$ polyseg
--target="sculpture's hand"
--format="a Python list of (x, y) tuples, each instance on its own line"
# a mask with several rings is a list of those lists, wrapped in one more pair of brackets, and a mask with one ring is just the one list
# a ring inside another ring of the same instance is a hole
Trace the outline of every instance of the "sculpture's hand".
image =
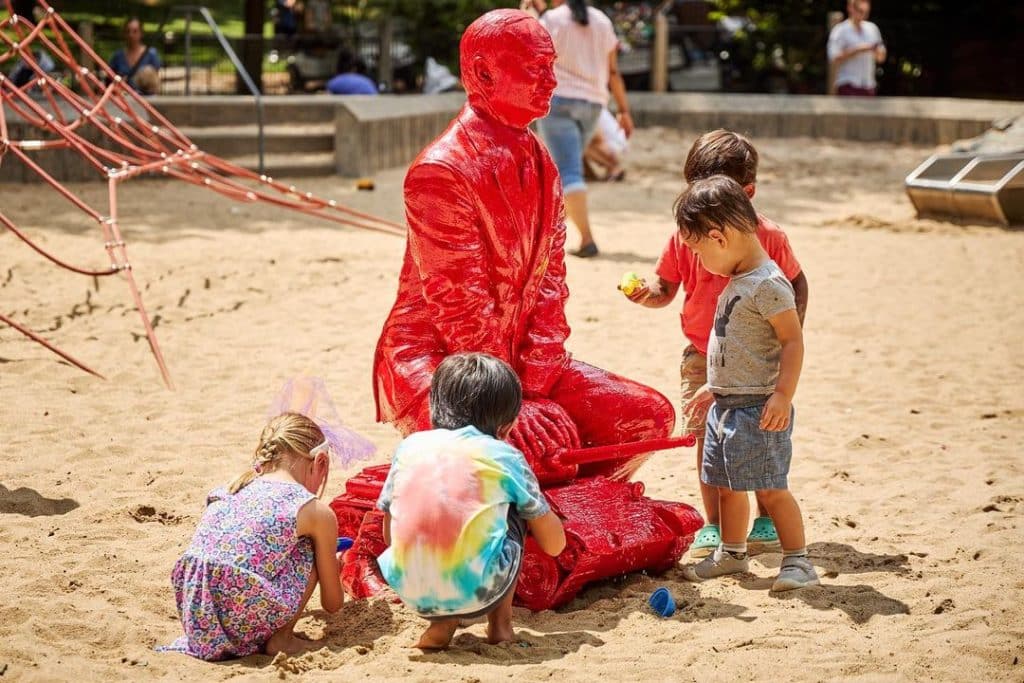
[(526, 399), (523, 403), (517, 422), (507, 437), (510, 444), (522, 451), (533, 469), (541, 476), (539, 470), (550, 469), (553, 456), (567, 449), (580, 448), (580, 441), (576, 425), (562, 407), (553, 401), (545, 399)]

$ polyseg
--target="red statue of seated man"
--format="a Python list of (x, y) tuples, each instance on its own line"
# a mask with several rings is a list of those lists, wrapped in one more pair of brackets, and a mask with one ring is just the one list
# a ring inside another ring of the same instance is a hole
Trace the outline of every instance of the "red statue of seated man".
[[(523, 451), (542, 483), (574, 478), (578, 466), (559, 464), (556, 456), (565, 449), (667, 437), (675, 426), (672, 403), (653, 389), (571, 358), (563, 345), (570, 332), (563, 309), (568, 296), (564, 259), (565, 226), (561, 182), (548, 152), (528, 125), (547, 113), (555, 81), (553, 67), (556, 55), (547, 31), (534, 18), (518, 10), (494, 10), (477, 19), (464, 33), (460, 45), (461, 75), (469, 100), (444, 133), (421, 152), (408, 171), (403, 188), (409, 235), (396, 300), (377, 345), (374, 370), (378, 420), (392, 422), (404, 434), (429, 428), (428, 391), (432, 373), (444, 357), (457, 352), (482, 351), (507, 361), (521, 377), (525, 404), (508, 441)], [(628, 478), (643, 459), (584, 465), (582, 473)]]

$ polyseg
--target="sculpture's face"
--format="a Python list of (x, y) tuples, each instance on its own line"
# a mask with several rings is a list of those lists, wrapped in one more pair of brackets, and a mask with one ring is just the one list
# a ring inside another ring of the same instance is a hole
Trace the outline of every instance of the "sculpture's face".
[(493, 112), (511, 125), (525, 127), (538, 118), (545, 116), (549, 111), (551, 97), (557, 83), (554, 74), (555, 51), (548, 35), (539, 25), (543, 35), (539, 36), (527, 34), (522, 41), (509, 41), (513, 43), (496, 50), (492, 68), (496, 86), (490, 95), (490, 104)]
[[(550, 36), (539, 22), (520, 13), (508, 10), (496, 10), (477, 20), (501, 29), (485, 33), (475, 32), (464, 47), (463, 61), (464, 81), (473, 108), (485, 110), (507, 125), (523, 128), (547, 113), (556, 83), (553, 69), (556, 55)], [(474, 31), (472, 25), (467, 33)]]

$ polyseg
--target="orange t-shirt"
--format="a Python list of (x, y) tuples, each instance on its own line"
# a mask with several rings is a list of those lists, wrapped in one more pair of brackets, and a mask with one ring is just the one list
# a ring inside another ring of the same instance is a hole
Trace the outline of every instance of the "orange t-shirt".
[[(729, 281), (729, 277), (712, 274), (703, 267), (697, 255), (686, 246), (680, 233), (676, 231), (667, 244), (656, 266), (656, 274), (664, 280), (681, 284), (686, 296), (681, 314), (683, 333), (694, 347), (702, 354), (706, 354), (708, 342), (718, 298)], [(790, 246), (787, 236), (777, 225), (760, 214), (757, 235), (759, 240), (771, 259), (777, 264), (787, 278), (792, 281), (801, 273), (801, 267)]]

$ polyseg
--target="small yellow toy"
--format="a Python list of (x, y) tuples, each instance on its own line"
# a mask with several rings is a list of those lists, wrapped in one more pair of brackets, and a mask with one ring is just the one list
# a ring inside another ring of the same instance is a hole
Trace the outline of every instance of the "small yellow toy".
[(623, 292), (626, 296), (629, 296), (644, 286), (644, 281), (634, 272), (626, 272), (622, 277), (618, 289)]

